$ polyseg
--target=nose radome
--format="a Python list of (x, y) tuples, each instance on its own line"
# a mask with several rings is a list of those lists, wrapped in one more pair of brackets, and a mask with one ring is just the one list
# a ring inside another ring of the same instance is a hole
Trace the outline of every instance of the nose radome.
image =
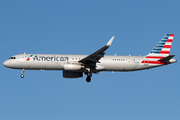
[(8, 62), (6, 61), (4, 61), (3, 64), (6, 68), (8, 66)]

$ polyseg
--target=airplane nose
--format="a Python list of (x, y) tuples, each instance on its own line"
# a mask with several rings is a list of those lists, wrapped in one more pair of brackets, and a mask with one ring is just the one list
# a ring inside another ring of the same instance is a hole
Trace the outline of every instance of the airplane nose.
[(8, 62), (6, 61), (2, 63), (4, 64), (3, 65), (6, 67), (8, 67)]

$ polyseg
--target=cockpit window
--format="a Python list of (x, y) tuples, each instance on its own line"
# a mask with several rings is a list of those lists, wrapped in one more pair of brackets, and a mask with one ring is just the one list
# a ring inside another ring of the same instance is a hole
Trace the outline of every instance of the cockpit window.
[(16, 59), (16, 57), (10, 57), (10, 59)]

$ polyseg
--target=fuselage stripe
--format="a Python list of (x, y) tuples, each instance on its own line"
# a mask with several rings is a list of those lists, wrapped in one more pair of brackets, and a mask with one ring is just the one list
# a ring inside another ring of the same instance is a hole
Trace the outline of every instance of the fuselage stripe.
[(158, 61), (154, 61), (144, 60), (140, 63), (142, 63), (155, 64), (166, 64), (166, 63)]
[(153, 56), (146, 56), (146, 58), (150, 58), (159, 59), (161, 59), (165, 57)]

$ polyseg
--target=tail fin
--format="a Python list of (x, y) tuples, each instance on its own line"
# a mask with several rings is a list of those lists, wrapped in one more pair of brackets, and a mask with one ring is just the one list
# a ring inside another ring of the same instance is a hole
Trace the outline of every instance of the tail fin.
[(166, 34), (162, 39), (154, 48), (147, 56), (160, 56), (165, 57), (169, 55), (173, 39), (174, 35), (175, 34)]
[(154, 48), (145, 58), (146, 59), (141, 62), (143, 63), (158, 64), (166, 64), (166, 62), (164, 60), (171, 58), (169, 56), (168, 58), (170, 51), (171, 47), (174, 35), (175, 34), (166, 34), (161, 40)]

